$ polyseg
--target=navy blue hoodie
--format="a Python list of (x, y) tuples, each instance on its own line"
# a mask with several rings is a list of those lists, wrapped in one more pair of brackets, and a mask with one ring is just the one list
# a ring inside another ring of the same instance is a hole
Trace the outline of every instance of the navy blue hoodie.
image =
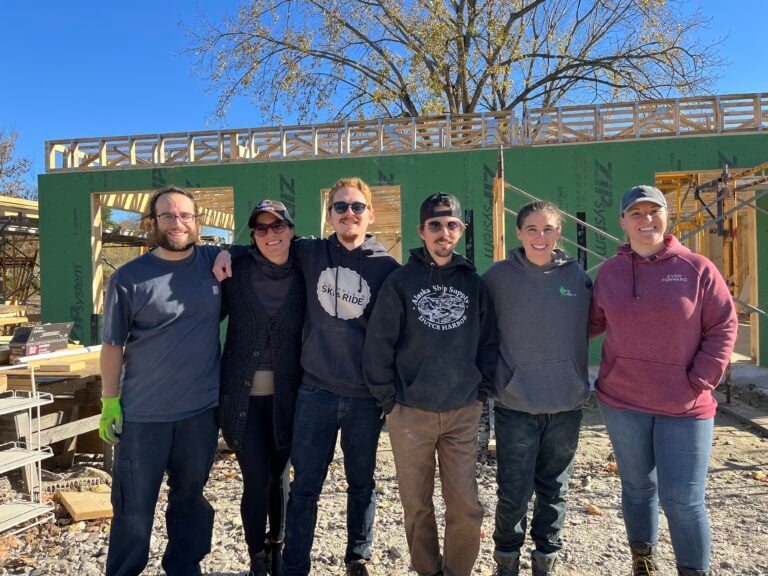
[(307, 307), (304, 326), (301, 360), (305, 382), (345, 397), (371, 397), (362, 375), (362, 352), (367, 323), (379, 290), (387, 276), (400, 266), (372, 236), (367, 236), (363, 244), (354, 250), (347, 250), (334, 234), (325, 239), (303, 239), (296, 242), (298, 261), (304, 277), (307, 295)]
[(389, 413), (396, 403), (432, 411), (445, 411), (460, 408), (485, 398), (491, 389), (498, 349), (492, 305), (485, 286), (472, 265), (463, 257), (457, 254), (445, 266), (437, 266), (424, 248), (412, 249), (408, 263), (390, 275), (382, 289), (367, 330), (363, 363), (366, 382), (385, 413)]

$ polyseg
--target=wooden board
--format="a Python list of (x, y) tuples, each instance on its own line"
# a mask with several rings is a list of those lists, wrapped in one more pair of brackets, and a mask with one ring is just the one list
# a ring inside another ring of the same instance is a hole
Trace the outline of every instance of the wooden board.
[(77, 361), (50, 363), (41, 364), (37, 369), (41, 372), (62, 372), (69, 373), (81, 371), (86, 368), (86, 362), (82, 359)]
[(713, 394), (718, 403), (718, 407), (721, 411), (734, 417), (745, 424), (753, 427), (759, 431), (762, 435), (768, 436), (768, 414), (754, 407), (735, 400), (730, 404), (727, 404), (725, 395), (720, 392), (714, 392)]
[(58, 496), (61, 503), (67, 510), (72, 518), (76, 521), (104, 518), (111, 518), (113, 513), (110, 498), (110, 492), (92, 492), (94, 491), (85, 492), (59, 491)]

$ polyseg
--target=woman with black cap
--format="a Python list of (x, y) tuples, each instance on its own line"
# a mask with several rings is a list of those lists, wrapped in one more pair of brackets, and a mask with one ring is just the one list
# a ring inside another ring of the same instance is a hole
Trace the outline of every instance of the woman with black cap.
[(226, 442), (235, 452), (243, 476), (242, 520), (251, 563), (250, 572), (253, 576), (279, 575), (287, 495), (285, 471), (289, 459), (296, 397), (302, 374), (299, 361), (305, 304), (305, 293), (301, 276), (295, 267), (291, 248), (294, 237), (294, 225), (290, 214), (283, 203), (267, 199), (259, 202), (249, 217), (252, 245), (250, 250), (232, 260), (232, 277), (222, 283), (223, 295), (222, 312), (230, 316), (221, 364), (220, 423)]
[(716, 404), (712, 394), (727, 367), (736, 338), (737, 322), (733, 301), (723, 277), (712, 262), (682, 246), (674, 235), (666, 234), (667, 218), (666, 201), (662, 192), (652, 186), (636, 186), (623, 195), (620, 222), (629, 243), (618, 248), (617, 254), (602, 265), (595, 281), (590, 322), (591, 336), (606, 333), (595, 390), (614, 450), (622, 485), (622, 509), (632, 556), (633, 575), (654, 575), (659, 573), (655, 558), (660, 502), (666, 514), (679, 576), (709, 575), (711, 536), (704, 501), (707, 467), (710, 453)]

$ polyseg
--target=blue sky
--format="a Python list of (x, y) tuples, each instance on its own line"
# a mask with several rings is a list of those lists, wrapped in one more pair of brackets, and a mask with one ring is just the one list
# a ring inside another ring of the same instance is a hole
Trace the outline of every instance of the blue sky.
[[(0, 127), (19, 131), (17, 155), (32, 160), (34, 175), (44, 171), (44, 142), (49, 139), (76, 138), (216, 129), (221, 125), (211, 119), (217, 98), (205, 92), (205, 83), (190, 72), (191, 60), (182, 52), (189, 45), (180, 21), (193, 25), (199, 9), (214, 17), (236, 10), (237, 1), (135, 0), (113, 4), (88, 0), (65, 2), (49, 0), (0, 0)], [(727, 35), (720, 52), (730, 63), (723, 71), (715, 93), (747, 93), (768, 91), (768, 62), (764, 57), (764, 38), (753, 24), (768, 21), (768, 3), (764, 0), (732, 0), (726, 7), (722, 0), (701, 0), (703, 13), (713, 17), (711, 38)], [(225, 121), (229, 127), (248, 127), (264, 125), (258, 113), (245, 102), (236, 102)]]

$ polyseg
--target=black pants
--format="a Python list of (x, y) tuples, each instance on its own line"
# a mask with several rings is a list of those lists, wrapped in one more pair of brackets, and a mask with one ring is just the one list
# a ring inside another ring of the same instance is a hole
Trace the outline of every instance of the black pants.
[[(243, 477), (243, 494), (241, 502), (241, 514), (246, 540), (250, 556), (263, 551), (266, 537), (273, 541), (283, 540), (285, 512), (288, 496), (286, 467), (290, 454), (290, 447), (278, 449), (275, 444), (273, 428), (273, 396), (250, 396), (243, 448), (236, 453)], [(267, 518), (269, 522), (269, 529), (267, 532)]]

